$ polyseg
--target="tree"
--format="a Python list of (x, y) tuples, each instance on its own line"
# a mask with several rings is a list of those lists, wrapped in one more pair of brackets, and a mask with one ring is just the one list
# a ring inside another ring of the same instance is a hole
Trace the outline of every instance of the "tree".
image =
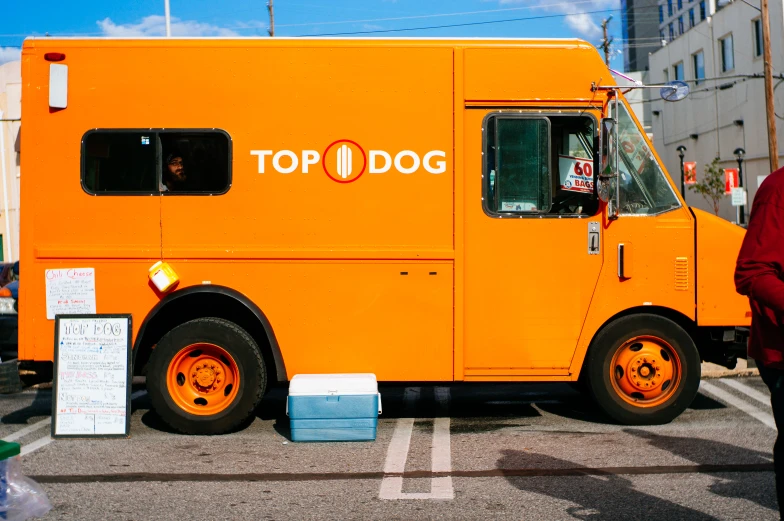
[(725, 197), (725, 179), (723, 169), (719, 167), (719, 158), (715, 158), (710, 164), (705, 166), (705, 174), (702, 180), (693, 185), (689, 185), (689, 189), (695, 191), (701, 195), (708, 201), (712, 203), (714, 212), (718, 217), (721, 200)]

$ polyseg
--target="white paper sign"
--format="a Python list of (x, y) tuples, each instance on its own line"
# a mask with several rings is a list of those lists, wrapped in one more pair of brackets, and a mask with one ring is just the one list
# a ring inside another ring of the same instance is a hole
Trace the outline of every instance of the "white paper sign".
[(522, 211), (536, 211), (536, 204), (524, 201), (507, 201), (501, 203), (501, 211), (507, 212)]
[(124, 436), (128, 434), (127, 424), (130, 400), (129, 370), (130, 350), (130, 316), (97, 316), (91, 317), (68, 318), (59, 316), (57, 323), (53, 410), (52, 436), (88, 436), (93, 435), (114, 436)]
[(47, 319), (54, 320), (56, 314), (96, 314), (95, 277), (94, 268), (70, 268), (68, 269), (51, 269), (45, 271), (46, 283), (46, 295)]
[(747, 203), (747, 193), (744, 188), (738, 187), (732, 189), (731, 195), (732, 201), (732, 206), (745, 206)]
[(593, 162), (589, 159), (560, 155), (559, 160), (560, 184), (562, 189), (568, 191), (584, 193), (593, 193)]

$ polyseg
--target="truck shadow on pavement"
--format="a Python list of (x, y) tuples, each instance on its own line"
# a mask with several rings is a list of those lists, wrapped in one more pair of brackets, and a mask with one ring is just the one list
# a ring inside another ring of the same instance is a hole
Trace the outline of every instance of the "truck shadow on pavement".
[[(663, 519), (687, 519), (691, 521), (717, 519), (705, 513), (635, 489), (634, 482), (625, 475), (588, 467), (547, 455), (514, 450), (503, 450), (497, 464), (497, 468), (509, 471), (507, 481), (519, 490), (538, 494), (578, 505), (567, 509), (567, 513), (577, 519), (596, 521), (627, 519), (659, 521)], [(705, 439), (664, 436), (637, 429), (625, 429), (625, 433), (638, 437), (655, 448), (673, 453), (699, 465), (721, 464), (728, 472), (700, 472), (716, 478), (708, 490), (716, 495), (733, 499), (745, 499), (777, 513), (777, 507), (773, 472), (755, 472), (756, 479), (750, 479), (748, 472), (731, 472), (731, 465), (770, 464), (771, 454)], [(538, 469), (534, 476), (512, 475), (516, 469)], [(645, 467), (630, 469), (629, 474), (646, 474)], [(585, 469), (587, 474), (579, 474), (580, 469)]]

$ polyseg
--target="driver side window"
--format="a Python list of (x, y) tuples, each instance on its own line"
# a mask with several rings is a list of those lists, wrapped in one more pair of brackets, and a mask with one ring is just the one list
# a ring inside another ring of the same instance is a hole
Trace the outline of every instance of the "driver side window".
[(525, 215), (594, 215), (599, 207), (594, 187), (596, 129), (594, 119), (584, 116), (558, 115), (545, 117), (516, 114), (496, 114), (486, 118), (485, 125), (483, 200), (486, 214), (497, 217), (521, 217)]

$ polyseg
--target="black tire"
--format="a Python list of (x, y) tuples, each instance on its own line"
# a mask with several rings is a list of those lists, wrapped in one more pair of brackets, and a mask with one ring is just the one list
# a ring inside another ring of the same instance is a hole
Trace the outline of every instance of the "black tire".
[[(244, 423), (253, 415), (265, 391), (267, 380), (265, 365), (257, 344), (246, 331), (234, 323), (223, 319), (210, 317), (192, 320), (173, 329), (163, 336), (151, 354), (147, 379), (147, 390), (156, 413), (169, 425), (180, 432), (187, 434), (220, 434), (232, 431)], [(235, 397), (227, 407), (221, 411), (210, 415), (193, 414), (177, 404), (171, 395), (167, 385), (167, 373), (171, 362), (182, 349), (197, 343), (213, 344), (228, 352), (236, 363), (239, 373), (239, 384)]]
[[(621, 424), (634, 425), (652, 425), (668, 423), (682, 413), (692, 402), (698, 391), (701, 373), (700, 357), (693, 340), (687, 332), (675, 322), (661, 316), (648, 314), (638, 314), (617, 319), (600, 331), (592, 343), (586, 361), (586, 366), (589, 388), (597, 404), (612, 418)], [(664, 390), (669, 393), (664, 402), (646, 407), (644, 400), (638, 400), (639, 406), (628, 402), (637, 400), (632, 396), (625, 400), (616, 389), (611, 378), (619, 379), (623, 371), (611, 367), (614, 356), (626, 343), (637, 337), (649, 337), (666, 342), (678, 357), (680, 364), (680, 378), (676, 379), (675, 388)]]

